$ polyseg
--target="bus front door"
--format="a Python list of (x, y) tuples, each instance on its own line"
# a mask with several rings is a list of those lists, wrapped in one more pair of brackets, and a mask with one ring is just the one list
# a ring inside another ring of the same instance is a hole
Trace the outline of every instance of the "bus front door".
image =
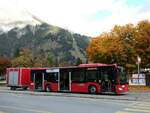
[(102, 83), (101, 82), (102, 88), (102, 92), (112, 92), (112, 79), (110, 73), (109, 75), (107, 71), (105, 71), (101, 73), (101, 77)]

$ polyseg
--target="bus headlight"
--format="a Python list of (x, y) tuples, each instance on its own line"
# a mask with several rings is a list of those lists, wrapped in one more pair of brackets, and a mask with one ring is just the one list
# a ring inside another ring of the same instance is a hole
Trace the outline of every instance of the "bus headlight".
[(120, 91), (124, 89), (121, 88), (118, 88)]
[(125, 88), (125, 85), (122, 85), (122, 88)]
[(34, 83), (30, 83), (30, 85), (34, 85)]

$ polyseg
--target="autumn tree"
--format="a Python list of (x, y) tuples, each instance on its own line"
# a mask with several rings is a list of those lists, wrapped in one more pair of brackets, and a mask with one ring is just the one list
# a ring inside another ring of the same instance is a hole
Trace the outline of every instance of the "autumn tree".
[(32, 67), (50, 67), (54, 65), (54, 61), (53, 61), (52, 57), (42, 54), (35, 56), (34, 59), (34, 63)]
[[(136, 45), (135, 40), (138, 36), (138, 33), (135, 26), (131, 24), (128, 24), (124, 26), (115, 26), (112, 31), (112, 34), (116, 35), (112, 37), (116, 37), (115, 36), (120, 40), (121, 44), (121, 49), (122, 47), (123, 52), (121, 53), (119, 54), (121, 55), (117, 55), (120, 60), (119, 62), (115, 62), (117, 63), (124, 66), (129, 69), (133, 69), (136, 68), (137, 52), (136, 54), (135, 47)], [(117, 45), (117, 42), (116, 45), (118, 46), (120, 46), (120, 45)]]
[(0, 57), (0, 76), (5, 74), (6, 70), (6, 68), (10, 67), (11, 65), (10, 59), (4, 57)]
[(150, 67), (150, 22), (146, 20), (139, 22), (137, 26), (136, 25), (137, 32), (138, 30), (139, 35), (140, 36), (136, 37), (136, 43), (135, 41), (136, 46), (135, 47), (136, 53), (140, 56), (142, 60), (141, 65), (143, 67)]
[(125, 57), (124, 54), (125, 56), (122, 43), (119, 38), (110, 33), (105, 33), (103, 34), (99, 37), (94, 38), (87, 49), (87, 52), (89, 59), (95, 62), (108, 63), (115, 63), (123, 61), (125, 59), (120, 59), (119, 56)]
[(43, 53), (35, 55), (32, 51), (26, 48), (24, 48), (20, 50), (19, 53), (18, 57), (14, 58), (12, 61), (12, 66), (15, 67), (48, 67), (53, 65), (53, 59), (48, 55), (46, 55)]
[(93, 62), (112, 63), (116, 63), (120, 65), (122, 65), (128, 69), (132, 69), (136, 68), (137, 55), (138, 57), (139, 55), (142, 59), (141, 67), (146, 67), (150, 66), (149, 62), (150, 60), (150, 22), (148, 21), (141, 21), (135, 26), (131, 24), (123, 25), (125, 26), (120, 26), (116, 25), (112, 30), (111, 32), (101, 34), (101, 35), (95, 38), (93, 38), (87, 49), (87, 53), (89, 60), (93, 61)]
[(28, 49), (24, 48), (20, 50), (19, 53), (18, 57), (14, 58), (12, 61), (12, 66), (15, 67), (32, 67), (34, 64), (34, 58), (32, 52)]

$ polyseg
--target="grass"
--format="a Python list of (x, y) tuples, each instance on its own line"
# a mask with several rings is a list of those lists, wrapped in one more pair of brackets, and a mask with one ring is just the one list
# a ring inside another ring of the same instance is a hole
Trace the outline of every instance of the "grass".
[(0, 86), (4, 86), (6, 83), (6, 81), (4, 80), (0, 80)]
[(129, 86), (129, 91), (132, 92), (150, 92), (150, 86), (138, 86), (134, 85), (136, 86)]

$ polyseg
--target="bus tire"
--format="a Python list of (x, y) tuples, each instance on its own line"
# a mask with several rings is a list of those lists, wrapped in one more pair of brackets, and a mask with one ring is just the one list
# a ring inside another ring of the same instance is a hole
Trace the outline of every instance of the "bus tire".
[(88, 89), (89, 93), (94, 94), (98, 91), (97, 90), (96, 86), (92, 85), (91, 87), (90, 85)]
[(10, 87), (10, 90), (13, 90), (13, 87)]
[(12, 90), (16, 90), (16, 87), (12, 86), (9, 88)]
[(23, 90), (27, 90), (28, 87), (24, 87)]
[(46, 85), (45, 91), (47, 92), (51, 92), (51, 88), (50, 85)]

